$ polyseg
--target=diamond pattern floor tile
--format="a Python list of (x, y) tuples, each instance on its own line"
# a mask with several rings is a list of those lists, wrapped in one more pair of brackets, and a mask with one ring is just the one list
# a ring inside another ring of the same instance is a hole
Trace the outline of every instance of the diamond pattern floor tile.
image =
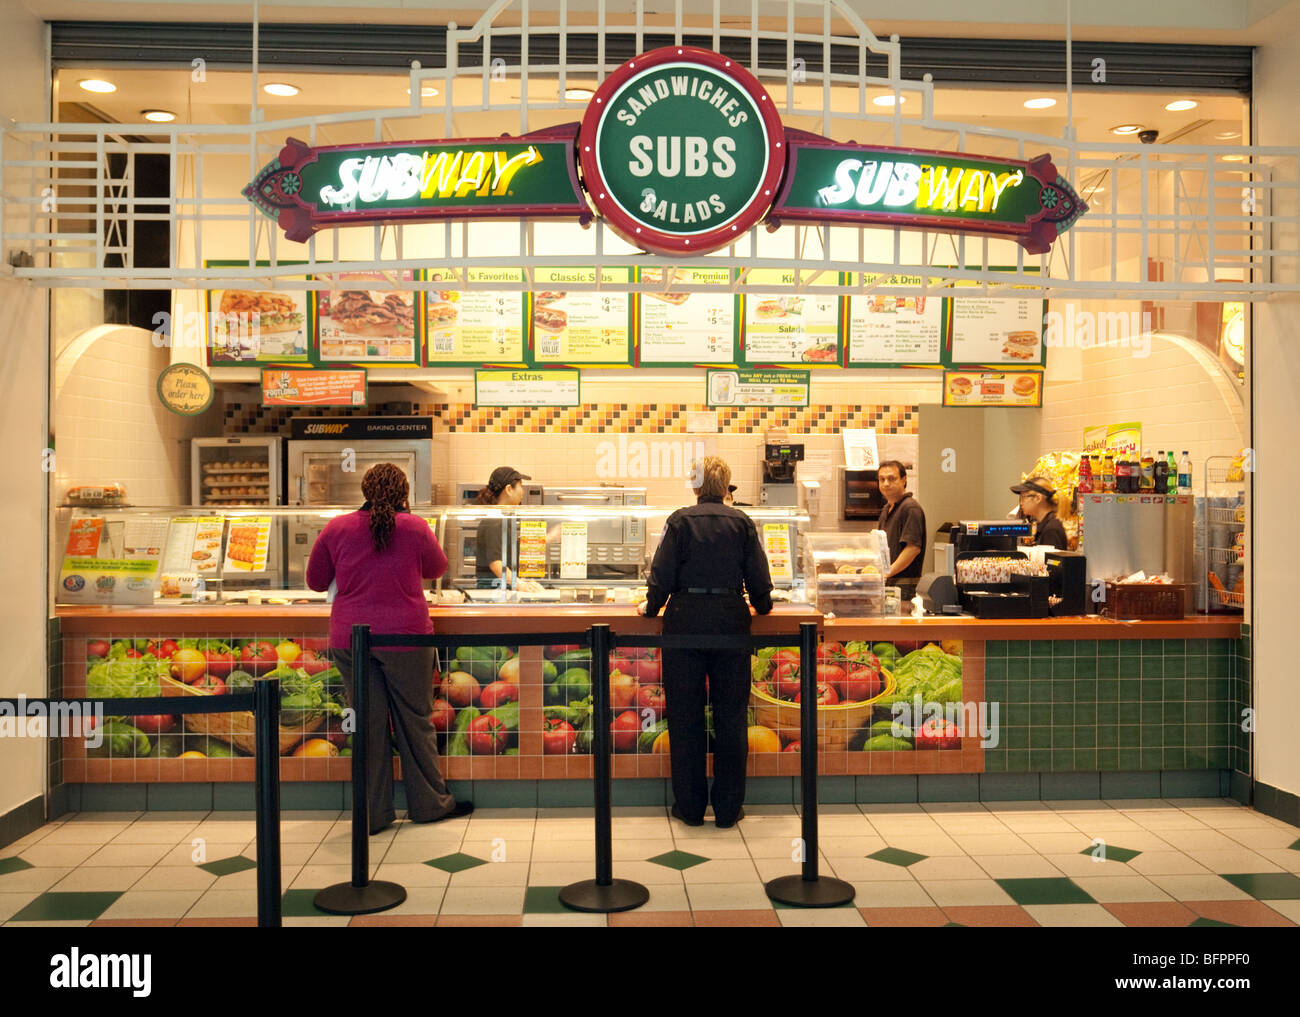
[(121, 892), (45, 892), (11, 917), (10, 922), (47, 921), (90, 921), (98, 918), (121, 896)]
[(1095, 847), (1089, 846), (1078, 853), (1095, 857), (1099, 854), (1107, 860), (1128, 863), (1143, 852), (1111, 844)]
[(929, 855), (888, 847), (866, 856), (871, 859), (899, 866), (906, 867), (926, 859)]
[(218, 877), (234, 874), (256, 868), (256, 862), (242, 855), (238, 855), (201, 864), (198, 867)]
[(1286, 900), (1300, 899), (1300, 877), (1290, 873), (1249, 873), (1245, 874), (1222, 874), (1220, 877), (1259, 900), (1269, 899)]
[(0, 858), (0, 875), (4, 875), (10, 873), (35, 867), (30, 863), (18, 856), (11, 856), (13, 857)]
[(487, 861), (462, 852), (458, 852), (426, 861), (426, 865), (432, 866), (453, 874), (464, 871), (483, 865), (488, 864)]
[(1028, 879), (997, 879), (997, 883), (1016, 903), (1024, 906), (1039, 905), (1057, 905), (1090, 904), (1095, 903), (1094, 899), (1068, 877), (1044, 877)]
[(683, 871), (697, 865), (710, 861), (707, 857), (679, 850), (675, 850), (647, 859), (647, 861), (673, 869)]

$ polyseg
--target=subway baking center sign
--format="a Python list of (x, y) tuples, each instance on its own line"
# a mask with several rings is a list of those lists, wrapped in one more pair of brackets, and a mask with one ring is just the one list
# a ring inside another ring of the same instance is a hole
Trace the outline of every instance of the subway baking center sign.
[(1030, 254), (1041, 254), (1088, 209), (1046, 154), (1030, 161), (841, 143), (804, 131), (784, 128), (770, 96), (747, 69), (717, 52), (675, 45), (635, 57), (610, 74), (590, 102), (582, 121), (518, 137), (311, 148), (293, 139), (242, 193), (278, 222), (290, 240), (302, 241), (324, 227), (389, 222), (424, 222), (450, 218), (572, 218), (585, 225), (596, 211), (616, 233), (641, 250), (667, 255), (705, 254), (731, 244), (757, 223), (775, 229), (785, 222), (897, 227), (1015, 239)]

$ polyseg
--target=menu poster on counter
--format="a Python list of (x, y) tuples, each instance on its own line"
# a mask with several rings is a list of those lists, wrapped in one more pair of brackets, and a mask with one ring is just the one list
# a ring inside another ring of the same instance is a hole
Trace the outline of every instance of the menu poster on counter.
[(560, 579), (586, 579), (588, 572), (588, 527), (586, 522), (562, 522), (560, 537), (561, 541), (560, 554), (561, 564)]
[(737, 370), (706, 370), (706, 405), (710, 407), (731, 406), (770, 406), (805, 407), (809, 406), (810, 370), (758, 370), (741, 369)]
[(950, 306), (951, 332), (950, 366), (976, 365), (1045, 366), (1044, 338), (1047, 302), (1042, 298), (1017, 299), (976, 295), (961, 297), (962, 287), (975, 284), (959, 282)]
[[(533, 270), (533, 288), (529, 303), (529, 337), (532, 362), (535, 366), (554, 365), (628, 366), (632, 364), (635, 327), (634, 302), (628, 293), (599, 290), (572, 291), (573, 284), (594, 285), (597, 281), (595, 268), (570, 268), (538, 267)], [(607, 268), (601, 270), (600, 282), (623, 284), (632, 282), (632, 268)]]
[(200, 578), (213, 579), (220, 565), (224, 521), (222, 517), (173, 517), (168, 527), (166, 545), (160, 567), (159, 592), (162, 597), (181, 597), (193, 595)]
[(875, 429), (863, 429), (843, 428), (841, 432), (846, 468), (854, 470), (873, 470), (879, 468), (880, 458), (877, 437)]
[[(664, 270), (657, 268), (637, 268), (636, 281), (656, 286), (639, 294), (638, 364), (645, 366), (690, 367), (701, 365), (737, 363), (741, 298), (731, 292), (732, 270), (688, 267), (671, 269), (668, 284), (664, 284)], [(710, 292), (681, 292), (678, 287), (687, 285), (706, 285), (716, 288)]]
[(230, 522), (223, 573), (245, 573), (262, 572), (266, 569), (270, 530), (272, 521), (270, 516), (233, 517)]
[(946, 371), (944, 375), (944, 388), (943, 405), (955, 407), (1040, 407), (1042, 403), (1042, 371), (1011, 372), (980, 372)]
[(526, 293), (491, 288), (502, 283), (523, 282), (523, 272), (517, 268), (483, 269), (469, 268), (462, 275), (448, 270), (424, 270), (423, 278), (447, 287), (427, 291), (424, 299), (426, 327), (426, 363), (431, 366), (479, 366), (485, 364), (526, 364), (525, 338), (528, 334), (526, 311), (528, 301)]
[[(774, 364), (797, 363), (836, 366), (841, 363), (841, 298), (837, 295), (808, 295), (785, 292), (776, 292), (770, 296), (753, 293), (746, 294), (743, 301), (743, 364)], [(747, 275), (746, 282), (757, 287), (770, 282), (775, 287), (795, 286), (795, 271), (756, 270)]]
[[(309, 339), (312, 334), (311, 293), (306, 289), (260, 290), (250, 284), (250, 288), (206, 291), (209, 365), (220, 365), (265, 362), (308, 361)], [(247, 267), (248, 261), (204, 261), (205, 267)], [(310, 277), (305, 275), (294, 279), (305, 281)]]
[(546, 578), (546, 546), (547, 524), (546, 520), (519, 520), (519, 575), (524, 578), (541, 579)]
[[(934, 295), (894, 295), (866, 293), (853, 295), (845, 299), (847, 324), (847, 366), (893, 367), (922, 365), (941, 366), (947, 332), (947, 300)], [(862, 286), (878, 286), (920, 288), (923, 282), (922, 276), (860, 274), (859, 279)]]
[(262, 372), (262, 406), (365, 406), (367, 402), (367, 374), (365, 369), (351, 370), (264, 368)]
[(329, 282), (331, 289), (317, 291), (317, 352), (320, 363), (354, 362), (392, 366), (417, 366), (420, 358), (420, 331), (416, 312), (417, 298), (413, 286), (414, 274), (410, 269), (391, 273), (367, 272), (345, 272), (316, 278)]
[(477, 370), (475, 374), (475, 406), (521, 407), (526, 406), (548, 406), (575, 407), (580, 405), (580, 372), (576, 370)]
[(764, 523), (762, 529), (762, 537), (763, 547), (767, 557), (770, 575), (773, 580), (789, 579), (793, 578), (789, 539), (790, 525), (783, 523)]
[(67, 604), (152, 604), (169, 520), (165, 517), (140, 516), (108, 525), (102, 517), (77, 517), (72, 521), (65, 556), (60, 573), (56, 602)]

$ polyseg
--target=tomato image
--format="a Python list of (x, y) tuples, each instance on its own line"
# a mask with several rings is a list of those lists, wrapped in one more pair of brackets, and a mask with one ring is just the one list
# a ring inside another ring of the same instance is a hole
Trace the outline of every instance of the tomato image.
[(86, 654), (88, 659), (107, 657), (110, 649), (110, 644), (104, 640), (90, 640), (86, 646)]
[(168, 715), (146, 715), (127, 718), (129, 722), (139, 730), (147, 734), (162, 734), (174, 730), (178, 725), (179, 717)]
[(479, 698), (479, 705), (484, 710), (491, 710), (510, 702), (518, 701), (519, 695), (519, 686), (507, 681), (496, 681), (483, 688)]
[(210, 693), (214, 695), (224, 694), (226, 691), (226, 684), (219, 678), (210, 674), (204, 674), (199, 681), (193, 682), (193, 687)]
[(490, 715), (482, 715), (469, 724), (468, 739), (470, 753), (476, 755), (494, 755), (503, 753), (507, 745), (508, 733), (503, 722), (497, 717)]
[(883, 692), (884, 682), (882, 677), (875, 669), (851, 667), (838, 685), (841, 701), (852, 700), (859, 701), (871, 699)]
[(774, 676), (775, 683), (778, 695), (783, 698), (791, 699), (799, 694), (801, 687), (801, 681), (799, 669), (797, 664), (783, 663), (777, 666)]
[(932, 717), (922, 724), (915, 734), (914, 741), (915, 749), (953, 749), (960, 748), (961, 739), (959, 730), (954, 722), (942, 718)]
[(263, 675), (277, 666), (279, 660), (277, 656), (275, 646), (266, 641), (255, 641), (244, 646), (240, 655), (240, 659), (245, 669), (257, 676)]
[(610, 726), (613, 748), (617, 752), (632, 752), (636, 750), (641, 725), (640, 714), (635, 710), (627, 710), (616, 717)]
[(236, 660), (234, 654), (230, 652), (223, 653), (209, 649), (203, 655), (208, 673), (224, 679), (233, 671)]
[(450, 732), (455, 722), (455, 709), (446, 699), (438, 698), (433, 701), (431, 722), (435, 730), (444, 734)]
[(576, 732), (572, 725), (557, 717), (547, 718), (544, 726), (543, 743), (543, 751), (545, 755), (562, 754), (568, 754), (573, 752), (576, 741)]
[[(819, 682), (816, 687), (817, 691), (817, 705), (822, 706), (839, 704), (839, 697), (833, 686)], [(797, 703), (801, 701), (801, 694), (796, 694), (794, 701)]]
[(664, 716), (666, 709), (666, 695), (663, 685), (641, 685), (637, 694), (636, 705), (639, 711), (651, 710), (656, 720)]

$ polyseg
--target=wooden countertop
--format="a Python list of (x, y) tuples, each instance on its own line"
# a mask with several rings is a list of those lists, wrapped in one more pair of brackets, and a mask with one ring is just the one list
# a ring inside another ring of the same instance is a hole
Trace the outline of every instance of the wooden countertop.
[[(816, 622), (827, 639), (867, 638), (884, 640), (975, 639), (1010, 640), (1059, 639), (1182, 639), (1239, 638), (1242, 621), (1236, 617), (1211, 616), (1162, 621), (1115, 621), (1092, 616), (1071, 618), (984, 620), (974, 618), (928, 617), (920, 621), (909, 618), (826, 618), (805, 605), (778, 604), (771, 615), (755, 617), (752, 631), (757, 635), (789, 631), (802, 622)], [(329, 605), (211, 605), (123, 607), (63, 606), (54, 611), (66, 633), (82, 635), (158, 634), (166, 628), (249, 636), (267, 633), (323, 632), (328, 628)], [(468, 634), (574, 632), (598, 623), (610, 624), (618, 635), (659, 633), (662, 618), (646, 619), (636, 614), (633, 605), (530, 605), (434, 607), (429, 610), (436, 631)]]

